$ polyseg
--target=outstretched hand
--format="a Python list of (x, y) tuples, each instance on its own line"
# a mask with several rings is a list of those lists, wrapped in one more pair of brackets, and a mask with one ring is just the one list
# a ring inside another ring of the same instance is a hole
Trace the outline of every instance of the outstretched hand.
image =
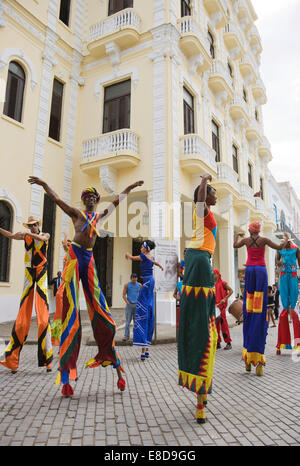
[(129, 186), (128, 189), (131, 190), (139, 186), (141, 186), (145, 183), (143, 182), (145, 181), (142, 180), (138, 181)]
[(42, 186), (44, 185), (44, 181), (39, 178), (35, 176), (29, 176), (28, 181), (31, 184), (36, 184)]

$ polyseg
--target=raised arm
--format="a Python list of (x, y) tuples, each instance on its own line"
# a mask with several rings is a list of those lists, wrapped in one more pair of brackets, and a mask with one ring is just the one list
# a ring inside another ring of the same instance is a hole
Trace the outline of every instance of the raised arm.
[(68, 237), (66, 232), (64, 232), (64, 239), (62, 241), (62, 245), (65, 252), (69, 252), (68, 251), (69, 247), (68, 249), (67, 237)]
[(141, 262), (142, 260), (140, 256), (133, 256), (129, 253), (128, 252), (125, 254), (125, 258), (128, 260), (136, 261), (140, 261)]
[[(247, 239), (243, 238), (245, 234), (242, 232), (235, 234), (235, 236), (233, 246), (235, 248), (240, 248), (246, 245), (246, 240)], [(240, 237), (243, 239), (239, 240), (239, 238)]]
[(66, 214), (72, 218), (76, 218), (81, 215), (80, 211), (77, 209), (72, 207), (67, 204), (55, 193), (53, 189), (48, 186), (46, 182), (37, 177), (33, 176), (30, 176), (28, 180), (28, 181), (31, 185), (36, 184), (42, 186), (44, 190), (48, 195)]
[(197, 204), (199, 203), (203, 204), (204, 202), (204, 215), (207, 215), (208, 211), (207, 204), (206, 206), (207, 190), (207, 183), (212, 180), (212, 176), (209, 174), (204, 174), (202, 177), (201, 182), (198, 189), (197, 194), (197, 198), (196, 200)]
[(128, 186), (125, 190), (115, 197), (115, 198), (108, 207), (108, 208), (103, 211), (100, 215), (98, 221), (103, 219), (105, 217), (109, 216), (113, 211), (125, 197), (127, 197), (130, 191), (139, 186), (142, 186), (145, 182), (141, 180), (134, 183)]

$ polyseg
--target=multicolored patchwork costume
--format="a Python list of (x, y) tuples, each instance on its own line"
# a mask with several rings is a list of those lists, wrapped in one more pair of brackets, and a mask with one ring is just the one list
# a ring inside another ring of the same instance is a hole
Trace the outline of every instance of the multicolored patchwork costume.
[(244, 297), (243, 304), (243, 336), (244, 340), (242, 357), (247, 365), (251, 364), (255, 366), (260, 363), (265, 366), (265, 357), (264, 353), (268, 326), (267, 315), (268, 293), (268, 276), (264, 256), (266, 248), (256, 247), (247, 248), (248, 257), (246, 265)]
[(79, 281), (82, 281), (87, 307), (92, 327), (95, 340), (98, 346), (98, 352), (94, 358), (85, 364), (87, 367), (91, 367), (112, 365), (116, 368), (120, 366), (120, 362), (115, 347), (114, 339), (116, 331), (116, 325), (111, 314), (100, 286), (92, 250), (91, 248), (87, 249), (78, 244), (72, 242), (67, 255), (67, 261), (63, 273), (63, 278), (65, 286), (63, 298), (62, 325), (59, 353), (59, 373), (56, 383), (59, 384), (68, 385), (69, 379), (76, 380), (78, 376), (77, 371), (77, 362), (81, 340), (81, 328), (79, 308)]
[(299, 293), (298, 287), (297, 264), (297, 256), (298, 246), (291, 244), (290, 248), (278, 251), (283, 261), (281, 269), (280, 282), (280, 295), (283, 308), (279, 317), (277, 349), (279, 354), (281, 349), (292, 349), (291, 341), (291, 337), (289, 325), (289, 309), (291, 309), (291, 315), (293, 323), (294, 337), (294, 346), (296, 349), (300, 349), (300, 325), (299, 318), (295, 310)]
[(194, 228), (195, 234), (185, 254), (185, 270), (180, 299), (180, 315), (178, 337), (178, 384), (197, 394), (198, 398), (197, 410), (195, 415), (197, 419), (205, 418), (204, 407), (204, 400), (207, 394), (212, 392), (213, 372), (217, 342), (217, 332), (215, 322), (215, 290), (214, 277), (211, 262), (211, 256), (214, 252), (216, 241), (217, 224), (211, 210), (204, 218), (198, 217), (195, 210), (194, 215)]
[(18, 370), (20, 354), (29, 332), (33, 306), (33, 301), (35, 298), (35, 307), (38, 331), (38, 367), (45, 366), (50, 368), (53, 357), (53, 353), (51, 341), (51, 331), (49, 319), (49, 304), (47, 290), (48, 283), (47, 274), (47, 254), (48, 242), (40, 241), (33, 239), (30, 235), (25, 235), (25, 281), (18, 314), (13, 326), (12, 332), (9, 345), (5, 348), (5, 360), (0, 362), (4, 366), (14, 371)]

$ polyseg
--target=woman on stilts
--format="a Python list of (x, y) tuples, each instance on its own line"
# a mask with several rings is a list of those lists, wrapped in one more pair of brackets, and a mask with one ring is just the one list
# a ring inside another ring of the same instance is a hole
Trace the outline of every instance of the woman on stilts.
[(217, 333), (215, 321), (215, 287), (213, 270), (211, 264), (211, 258), (214, 252), (216, 243), (217, 225), (214, 215), (210, 208), (216, 204), (216, 190), (207, 183), (212, 180), (211, 174), (204, 174), (201, 183), (194, 192), (194, 202), (196, 206), (193, 215), (193, 223), (194, 235), (185, 253), (185, 270), (180, 300), (180, 314), (178, 338), (178, 384), (197, 394), (197, 406), (195, 417), (198, 423), (204, 423), (206, 419), (205, 406), (207, 402), (207, 397), (212, 391), (213, 372), (217, 342)]
[(260, 235), (261, 226), (259, 222), (254, 222), (249, 225), (249, 237), (243, 239), (244, 233), (238, 233), (235, 237), (234, 244), (234, 248), (239, 248), (246, 246), (248, 255), (246, 264), (244, 296), (243, 303), (243, 347), (242, 358), (245, 362), (246, 371), (251, 372), (251, 365), (256, 366), (256, 375), (263, 376), (263, 367), (266, 362), (264, 353), (268, 327), (267, 313), (268, 297), (268, 277), (265, 259), (265, 247), (268, 246), (276, 250), (281, 250), (284, 244), (276, 244), (269, 239)]
[(295, 310), (299, 293), (298, 285), (297, 262), (300, 268), (300, 250), (293, 242), (289, 234), (284, 232), (284, 238), (287, 243), (285, 248), (277, 252), (277, 262), (281, 263), (280, 286), (279, 284), (281, 300), (283, 307), (279, 317), (277, 348), (276, 354), (280, 355), (282, 349), (293, 349), (291, 343), (291, 336), (289, 324), (289, 311), (290, 311), (293, 324), (294, 338), (294, 350), (300, 350), (300, 323), (298, 315)]
[(117, 197), (113, 201), (101, 214), (94, 211), (100, 200), (100, 195), (94, 187), (88, 187), (82, 192), (81, 199), (86, 207), (84, 212), (65, 203), (44, 181), (32, 175), (27, 182), (40, 185), (54, 202), (72, 219), (75, 231), (75, 235), (67, 253), (67, 261), (63, 273), (63, 278), (65, 286), (63, 298), (62, 327), (59, 350), (59, 372), (56, 382), (58, 386), (62, 382), (62, 396), (71, 396), (74, 392), (69, 380), (77, 380), (77, 362), (81, 341), (81, 327), (79, 309), (79, 287), (81, 279), (86, 300), (87, 307), (93, 331), (94, 337), (98, 347), (98, 352), (95, 357), (86, 363), (87, 368), (112, 365), (117, 370), (118, 378), (117, 386), (122, 392), (125, 388), (125, 381), (122, 376), (122, 369), (118, 355), (115, 349), (114, 339), (116, 331), (116, 326), (100, 286), (96, 267), (93, 255), (93, 248), (99, 233), (97, 229), (98, 222), (108, 216), (129, 193), (133, 189), (142, 185), (144, 181), (139, 181), (129, 186)]
[(157, 262), (155, 260), (150, 253), (151, 250), (155, 248), (155, 242), (148, 240), (143, 242), (141, 249), (141, 254), (138, 256), (133, 256), (127, 252), (125, 256), (127, 260), (140, 261), (141, 275), (143, 285), (139, 293), (136, 306), (136, 314), (133, 335), (133, 345), (141, 347), (141, 361), (145, 361), (145, 359), (149, 357), (149, 346), (151, 345), (154, 329), (154, 291), (155, 281), (153, 275), (153, 265), (160, 267), (163, 271), (163, 267)]

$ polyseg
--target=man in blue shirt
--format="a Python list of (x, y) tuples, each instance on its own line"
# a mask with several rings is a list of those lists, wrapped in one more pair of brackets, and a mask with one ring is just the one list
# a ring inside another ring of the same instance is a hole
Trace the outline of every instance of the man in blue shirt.
[(130, 281), (124, 285), (123, 294), (123, 298), (126, 304), (125, 313), (126, 322), (125, 323), (125, 329), (123, 341), (129, 340), (130, 332), (130, 324), (132, 320), (135, 321), (136, 306), (137, 300), (140, 290), (142, 286), (137, 280), (138, 278), (136, 273), (132, 273), (130, 277)]

